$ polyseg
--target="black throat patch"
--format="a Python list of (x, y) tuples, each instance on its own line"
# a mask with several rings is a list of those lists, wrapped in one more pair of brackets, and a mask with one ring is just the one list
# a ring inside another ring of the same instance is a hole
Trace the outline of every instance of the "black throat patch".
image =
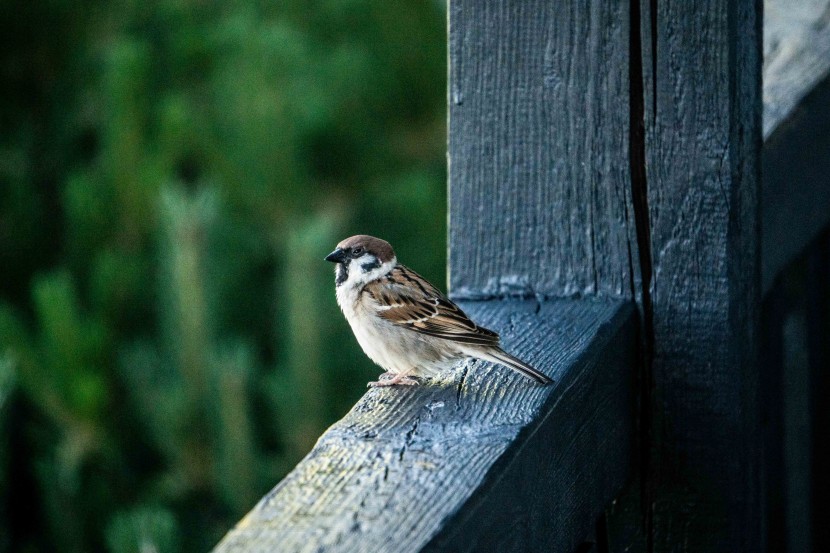
[(336, 277), (335, 281), (337, 287), (341, 285), (348, 279), (348, 267), (342, 263), (338, 263), (336, 267)]

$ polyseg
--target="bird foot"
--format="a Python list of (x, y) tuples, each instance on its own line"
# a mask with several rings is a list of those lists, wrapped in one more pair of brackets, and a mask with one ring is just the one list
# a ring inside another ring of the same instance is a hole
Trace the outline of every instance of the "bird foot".
[(406, 376), (406, 373), (401, 373), (395, 374), (386, 372), (380, 375), (377, 381), (369, 382), (366, 386), (370, 388), (381, 387), (387, 387), (397, 385), (402, 385), (411, 386), (418, 385), (419, 381), (414, 378)]

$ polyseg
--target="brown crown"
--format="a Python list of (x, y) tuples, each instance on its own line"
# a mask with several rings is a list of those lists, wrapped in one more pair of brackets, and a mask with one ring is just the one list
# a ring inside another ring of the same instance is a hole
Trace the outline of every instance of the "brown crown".
[(389, 261), (395, 257), (395, 255), (391, 245), (384, 240), (368, 235), (354, 235), (340, 242), (336, 247), (346, 249), (360, 247), (362, 246), (366, 251), (376, 256), (381, 262), (385, 262)]

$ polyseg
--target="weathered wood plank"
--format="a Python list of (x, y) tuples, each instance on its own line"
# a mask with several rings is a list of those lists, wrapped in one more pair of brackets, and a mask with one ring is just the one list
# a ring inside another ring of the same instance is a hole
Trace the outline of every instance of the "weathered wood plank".
[(217, 552), (285, 551), (300, 552), (335, 551), (395, 552), (427, 550), (456, 551), (572, 551), (591, 530), (597, 515), (623, 484), (629, 472), (633, 437), (631, 365), (634, 357), (635, 325), (632, 306), (618, 301), (493, 301), (465, 303), (465, 311), (501, 333), (506, 346), (558, 380), (556, 386), (534, 386), (510, 372), (476, 361), (443, 380), (417, 388), (371, 389), (345, 418), (327, 430), (310, 454), (230, 532), (216, 548)]
[(654, 24), (644, 23), (645, 43), (656, 45), (642, 61), (646, 82), (646, 162), (653, 262), (653, 328), (648, 328), (654, 347), (651, 374), (653, 412), (651, 474), (653, 481), (653, 527), (650, 536), (654, 551), (758, 551), (761, 546), (757, 346), (760, 273), (759, 201), (761, 128), (761, 1), (752, 0), (692, 0), (685, 2), (650, 2)]
[(629, 260), (637, 256), (631, 220), (628, 148), (628, 57), (629, 23), (628, 1), (598, 2), (529, 0), (523, 2), (456, 0), (449, 3), (450, 79), (449, 87), (450, 287), (456, 294), (499, 294), (515, 291), (563, 296), (596, 294), (630, 298), (637, 274)]

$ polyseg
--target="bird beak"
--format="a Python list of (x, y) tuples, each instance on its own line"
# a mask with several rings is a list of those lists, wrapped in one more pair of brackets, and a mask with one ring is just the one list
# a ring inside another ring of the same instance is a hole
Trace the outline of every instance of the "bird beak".
[(347, 256), (345, 250), (338, 248), (332, 252), (323, 259), (327, 261), (335, 263), (340, 263), (344, 261)]

